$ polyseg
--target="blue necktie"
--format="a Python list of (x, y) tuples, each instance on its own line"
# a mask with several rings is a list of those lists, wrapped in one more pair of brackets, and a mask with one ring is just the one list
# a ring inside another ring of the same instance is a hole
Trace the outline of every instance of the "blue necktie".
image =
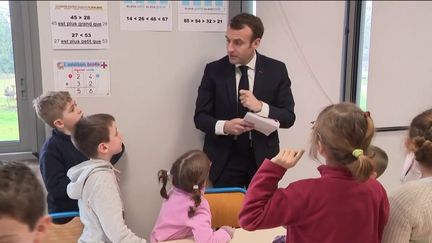
[(238, 105), (237, 109), (238, 115), (239, 118), (243, 118), (248, 110), (241, 104), (240, 99), (240, 90), (249, 90), (249, 83), (247, 71), (248, 71), (248, 66), (239, 66), (240, 72), (241, 70), (241, 75), (238, 88)]

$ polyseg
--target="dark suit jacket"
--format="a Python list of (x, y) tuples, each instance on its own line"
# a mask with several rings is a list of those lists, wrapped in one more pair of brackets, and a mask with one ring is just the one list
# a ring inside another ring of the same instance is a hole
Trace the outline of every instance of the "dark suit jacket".
[[(234, 135), (215, 135), (215, 125), (218, 120), (230, 120), (237, 117), (237, 95), (235, 73), (235, 65), (231, 64), (227, 56), (221, 59), (206, 65), (201, 83), (198, 89), (198, 93), (194, 118), (195, 126), (206, 134), (204, 144), (204, 151), (212, 162), (212, 167), (210, 173), (210, 179), (214, 180), (220, 175), (228, 158), (231, 146), (234, 140)], [(281, 128), (288, 128), (292, 126), (295, 120), (294, 107), (294, 102), (290, 86), (291, 84), (285, 64), (281, 62), (256, 53), (257, 54), (254, 80), (253, 93), (257, 99), (269, 104), (269, 117), (279, 121)], [(279, 152), (279, 140), (277, 131), (267, 136), (254, 130), (252, 132), (252, 140), (257, 166), (259, 167), (265, 158), (270, 159)]]

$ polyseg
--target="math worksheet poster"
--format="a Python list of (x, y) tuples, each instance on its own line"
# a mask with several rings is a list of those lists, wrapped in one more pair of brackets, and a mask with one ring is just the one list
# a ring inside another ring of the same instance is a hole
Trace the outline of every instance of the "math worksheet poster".
[(216, 0), (193, 1), (189, 1), (178, 1), (178, 21), (179, 31), (195, 31), (218, 32), (224, 32), (226, 31), (228, 12), (228, 1)]
[(68, 91), (72, 96), (79, 97), (97, 97), (110, 96), (110, 83), (109, 60), (54, 60), (54, 69), (55, 89), (58, 91)]
[(52, 49), (107, 49), (109, 45), (107, 2), (105, 1), (51, 1), (50, 4), (51, 28), (52, 34)]
[(172, 1), (120, 1), (120, 26), (121, 30), (138, 31), (172, 31)]

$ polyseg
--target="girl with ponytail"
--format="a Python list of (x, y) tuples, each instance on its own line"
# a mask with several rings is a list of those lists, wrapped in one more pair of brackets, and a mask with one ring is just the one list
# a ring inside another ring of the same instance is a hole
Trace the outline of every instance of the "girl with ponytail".
[(390, 193), (389, 199), (390, 203), (390, 215), (389, 222), (385, 229), (383, 243), (416, 242), (432, 242), (432, 142), (432, 109), (429, 109), (416, 116), (412, 121), (409, 128), (408, 136), (406, 140), (406, 148), (414, 157), (419, 169), (420, 179), (409, 181)]
[(254, 230), (282, 226), (287, 228), (286, 242), (306, 242), (339, 243), (353, 242), (364, 243), (377, 243), (381, 242), (383, 230), (388, 218), (389, 205), (385, 190), (381, 184), (371, 177), (374, 170), (373, 154), (369, 154), (369, 148), (375, 129), (369, 113), (363, 111), (354, 104), (346, 103), (341, 103), (324, 108), (313, 125), (310, 151), (311, 157), (317, 160), (319, 154), (326, 162), (318, 167), (321, 177), (301, 180), (293, 182), (285, 188), (278, 188), (278, 184), (287, 170), (295, 166), (305, 151), (288, 149), (283, 150), (275, 157), (270, 160), (266, 159), (256, 173), (248, 189), (240, 215), (240, 225), (247, 230)]
[[(210, 168), (210, 162), (205, 153), (199, 150), (192, 150), (179, 157), (174, 163), (169, 171), (161, 170), (158, 173), (159, 182), (163, 184), (159, 194), (164, 198), (157, 221), (151, 233), (151, 243), (193, 237), (195, 241), (204, 243), (219, 242), (224, 243), (230, 241), (234, 233), (234, 229), (228, 226), (222, 226), (219, 230), (215, 231), (211, 228), (211, 214), (208, 202), (203, 196)], [(167, 192), (166, 186), (170, 179), (172, 183), (172, 189)]]

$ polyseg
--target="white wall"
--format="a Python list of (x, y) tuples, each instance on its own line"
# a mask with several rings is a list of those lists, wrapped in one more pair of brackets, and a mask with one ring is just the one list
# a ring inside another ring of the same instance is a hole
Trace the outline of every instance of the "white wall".
[[(53, 59), (109, 59), (111, 66), (111, 84), (112, 96), (103, 98), (80, 98), (76, 100), (87, 114), (104, 112), (111, 113), (117, 118), (119, 129), (123, 133), (126, 147), (126, 154), (119, 164), (121, 175), (121, 185), (126, 211), (126, 221), (133, 231), (147, 238), (156, 218), (160, 205), (159, 187), (156, 177), (157, 171), (162, 168), (167, 169), (179, 154), (189, 149), (202, 147), (202, 133), (195, 129), (193, 122), (194, 101), (205, 63), (217, 59), (225, 54), (224, 33), (158, 32), (127, 32), (119, 30), (119, 2), (109, 2), (109, 16), (110, 46), (108, 50), (78, 51), (52, 51), (50, 36), (49, 2), (38, 2), (38, 14), (40, 37), (43, 86), (43, 91), (54, 90), (53, 69)], [(257, 6), (257, 15), (261, 17), (265, 26), (265, 33), (259, 49), (261, 53), (285, 62), (291, 79), (297, 118), (295, 125), (287, 130), (281, 130), (281, 147), (308, 148), (311, 123), (324, 106), (339, 102), (342, 52), (344, 9), (345, 3), (341, 1), (327, 2), (276, 2), (258, 1)], [(391, 164), (381, 180), (388, 189), (398, 185), (399, 171), (403, 156), (401, 148), (403, 132), (377, 134), (375, 144), (384, 148), (389, 154)], [(305, 155), (299, 165), (288, 172), (281, 184), (285, 185), (291, 181), (318, 175), (316, 164)], [(178, 23), (174, 14), (174, 27)], [(173, 4), (175, 13), (177, 4)]]

